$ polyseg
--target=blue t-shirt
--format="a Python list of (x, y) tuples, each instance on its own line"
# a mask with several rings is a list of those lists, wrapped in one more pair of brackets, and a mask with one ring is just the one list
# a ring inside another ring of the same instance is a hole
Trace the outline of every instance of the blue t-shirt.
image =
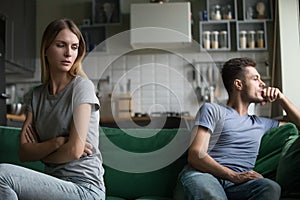
[(220, 164), (238, 172), (247, 171), (253, 169), (258, 152), (261, 139), (264, 134), (270, 129), (279, 125), (278, 121), (253, 115), (247, 115), (241, 116), (232, 108), (225, 105), (221, 105), (210, 103), (204, 103), (199, 110), (196, 117), (195, 125), (206, 127), (210, 130), (211, 134), (208, 151), (208, 154)]

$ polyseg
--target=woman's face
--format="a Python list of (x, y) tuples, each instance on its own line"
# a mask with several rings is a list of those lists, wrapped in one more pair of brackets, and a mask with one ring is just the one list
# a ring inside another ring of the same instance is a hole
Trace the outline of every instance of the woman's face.
[(68, 72), (72, 67), (78, 55), (79, 40), (75, 34), (71, 31), (68, 29), (64, 29), (59, 32), (54, 40), (47, 49), (45, 54), (47, 58), (49, 64), (49, 68), (52, 73), (55, 72)]

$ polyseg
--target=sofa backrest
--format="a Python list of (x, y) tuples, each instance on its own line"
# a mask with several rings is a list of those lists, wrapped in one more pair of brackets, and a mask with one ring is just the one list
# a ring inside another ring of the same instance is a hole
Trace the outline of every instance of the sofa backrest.
[(190, 132), (186, 129), (119, 129), (100, 127), (100, 147), (103, 157), (105, 172), (104, 178), (107, 190), (107, 196), (121, 197), (128, 199), (133, 199), (150, 196), (154, 196), (171, 198), (177, 179), (179, 173), (187, 162), (186, 155), (186, 151), (189, 145), (190, 139)]
[(4, 126), (0, 126), (0, 163), (9, 163), (18, 165), (33, 169), (39, 171), (43, 171), (44, 169), (44, 164), (41, 162), (21, 162), (19, 159), (18, 153), (19, 149), (19, 139), (21, 131), (21, 128), (8, 127)]

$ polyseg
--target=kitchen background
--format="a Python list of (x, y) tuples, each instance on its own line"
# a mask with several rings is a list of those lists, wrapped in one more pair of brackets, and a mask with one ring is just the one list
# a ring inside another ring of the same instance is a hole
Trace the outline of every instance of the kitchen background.
[[(244, 5), (247, 0), (229, 0), (185, 1), (173, 0), (169, 2), (190, 2), (192, 14), (191, 19), (192, 45), (184, 48), (165, 48), (149, 49), (141, 48), (133, 49), (130, 43), (130, 5), (137, 3), (150, 3), (145, 0), (112, 1), (118, 3), (120, 15), (117, 15), (116, 20), (108, 23), (95, 22), (93, 18), (93, 9), (96, 1), (88, 0), (56, 0), (52, 1), (26, 0), (12, 0), (15, 2), (22, 3), (23, 23), (27, 24), (26, 29), (29, 33), (23, 35), (27, 40), (20, 45), (13, 39), (13, 34), (23, 34), (17, 30), (25, 26), (18, 27), (16, 19), (20, 16), (7, 17), (7, 30), (14, 33), (8, 34), (8, 44), (6, 50), (6, 93), (11, 93), (11, 98), (6, 101), (10, 103), (24, 102), (27, 92), (40, 82), (40, 72), (39, 55), (39, 46), (42, 32), (47, 24), (54, 19), (62, 17), (72, 18), (82, 29), (81, 30), (97, 37), (90, 40), (105, 41), (95, 48), (95, 44), (88, 45), (90, 49), (84, 62), (84, 69), (95, 84), (96, 92), (102, 102), (102, 118), (109, 118), (113, 116), (124, 117), (131, 115), (154, 115), (161, 112), (183, 115), (194, 116), (203, 101), (225, 102), (227, 97), (219, 76), (219, 70), (221, 65), (231, 57), (252, 57), (258, 62), (258, 69), (267, 85), (273, 82), (280, 86), (281, 78), (280, 70), (274, 72), (273, 59), (276, 54), (276, 30), (274, 26), (274, 0), (263, 0), (264, 4), (268, 13), (262, 21), (265, 37), (265, 47), (245, 50), (240, 48), (238, 37), (239, 32), (238, 27), (248, 26), (251, 20), (246, 20), (247, 14)], [(229, 35), (228, 40), (230, 48), (223, 50), (204, 50), (202, 44), (202, 33), (204, 29), (215, 23), (212, 18), (203, 23), (203, 10), (207, 11), (210, 19), (209, 5), (216, 5), (219, 1), (226, 5), (234, 2), (232, 9), (233, 20), (224, 20)], [(251, 111), (259, 115), (267, 116), (276, 115), (281, 112), (271, 113), (270, 105), (265, 107), (257, 106), (251, 107)], [(4, 0), (1, 4), (0, 12), (6, 15), (17, 12), (11, 10), (7, 3), (12, 1)], [(16, 59), (18, 55), (13, 47), (27, 53), (27, 60), (20, 61)], [(251, 0), (252, 4), (256, 5), (260, 0)], [(259, 20), (255, 19), (251, 22), (255, 23)], [(34, 22), (27, 22), (33, 19)], [(257, 14), (253, 14), (254, 19)], [(148, 18), (144, 20), (152, 20)]]

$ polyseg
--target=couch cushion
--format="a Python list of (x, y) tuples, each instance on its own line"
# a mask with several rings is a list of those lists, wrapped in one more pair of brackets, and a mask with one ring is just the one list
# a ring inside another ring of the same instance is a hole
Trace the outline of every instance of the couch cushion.
[(126, 200), (126, 199), (118, 197), (110, 196), (106, 196), (105, 200)]
[(172, 198), (161, 197), (153, 196), (144, 196), (146, 197), (142, 197), (135, 199), (138, 200), (172, 200)]
[(19, 139), (21, 131), (21, 129), (19, 128), (10, 127), (0, 126), (0, 163), (9, 163), (18, 165), (26, 167), (35, 170), (40, 171), (44, 171), (44, 166), (42, 162), (21, 162), (19, 159), (18, 153), (19, 147)]
[(105, 171), (104, 178), (108, 196), (114, 196), (128, 199), (147, 198), (171, 198), (178, 174), (186, 163), (186, 151), (188, 147), (190, 139), (190, 132), (185, 129), (119, 129), (102, 127), (100, 130), (100, 147), (103, 157)]
[(279, 161), (276, 180), (281, 186), (282, 190), (282, 196), (285, 197), (295, 198), (300, 199), (300, 193), (299, 189), (300, 187), (300, 137), (297, 137), (294, 142), (291, 142), (286, 145), (282, 155)]
[(264, 176), (274, 180), (276, 179), (277, 168), (278, 166), (279, 160), (284, 149), (286, 144), (292, 143), (298, 136), (298, 131), (295, 125), (291, 123), (290, 123), (285, 124), (285, 125), (271, 129), (264, 135), (261, 141), (259, 152), (256, 162), (254, 170), (258, 172)]

